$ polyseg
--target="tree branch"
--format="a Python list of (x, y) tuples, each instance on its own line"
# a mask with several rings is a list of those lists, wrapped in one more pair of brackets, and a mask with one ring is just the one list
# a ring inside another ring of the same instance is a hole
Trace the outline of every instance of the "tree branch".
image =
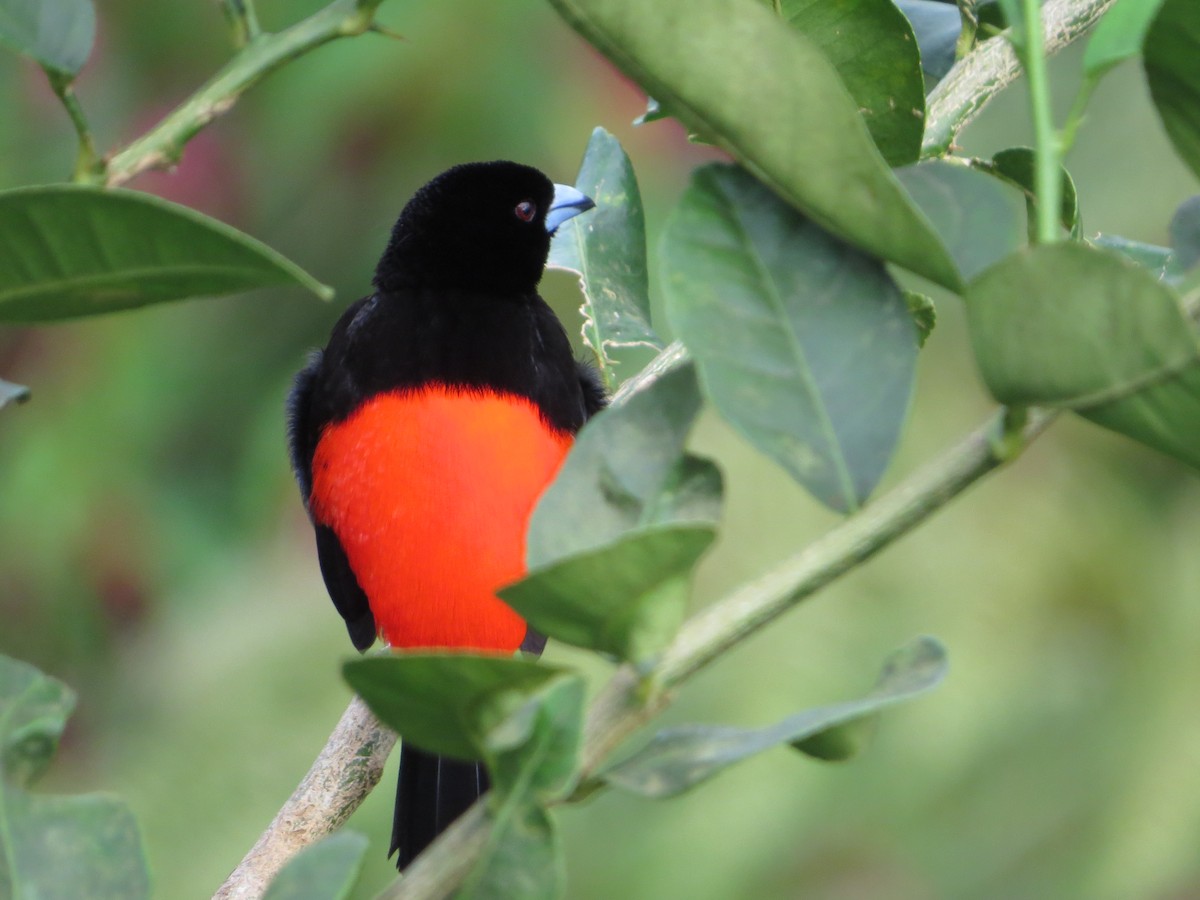
[[(922, 156), (939, 156), (949, 152), (957, 135), (987, 104), (990, 100), (1018, 76), (1021, 66), (1009, 43), (1004, 38), (985, 41), (956, 63), (929, 95), (927, 108), (928, 121), (922, 147)], [(1113, 4), (1116, 0), (1048, 0), (1042, 11), (1046, 56), (1052, 55), (1085, 33)]]
[(336, 830), (344, 823), (380, 780), (385, 762), (396, 740), (396, 734), (379, 722), (357, 695), (352, 700), (309, 771), (253, 847), (214, 896), (214, 900), (248, 900), (261, 897), (274, 877), (292, 855)]
[(245, 46), (205, 84), (149, 131), (112, 156), (105, 165), (105, 183), (110, 187), (122, 184), (141, 172), (155, 168), (166, 168), (178, 163), (187, 142), (206, 125), (230, 109), (247, 89), (281, 66), (321, 45), (340, 37), (351, 36), (375, 29), (374, 14), (381, 0), (336, 0), (311, 16), (280, 32), (267, 35), (260, 34)]

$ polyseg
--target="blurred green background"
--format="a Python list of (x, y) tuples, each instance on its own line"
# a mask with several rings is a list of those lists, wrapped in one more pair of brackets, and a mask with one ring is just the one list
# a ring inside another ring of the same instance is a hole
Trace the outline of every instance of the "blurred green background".
[[(193, 142), (177, 172), (144, 176), (132, 185), (197, 207), (263, 239), (338, 290), (331, 306), (294, 291), (187, 303), (53, 327), (0, 330), (0, 376), (32, 386), (32, 403), (0, 413), (0, 648), (71, 683), (81, 700), (47, 790), (115, 790), (141, 818), (158, 898), (205, 897), (225, 878), (306, 770), (350, 696), (337, 671), (352, 649), (320, 580), (308, 526), (286, 462), (282, 406), (291, 376), (347, 303), (364, 293), (394, 216), (414, 188), (452, 163), (512, 157), (571, 181), (592, 127), (601, 124), (622, 139), (642, 180), (653, 255), (658, 231), (694, 165), (716, 154), (688, 144), (674, 123), (630, 127), (644, 101), (541, 3), (385, 3), (381, 15), (406, 41), (371, 36), (330, 44), (272, 76)], [(1078, 421), (1063, 421), (1011, 469), (974, 488), (928, 525), (741, 647), (689, 684), (667, 718), (755, 725), (868, 688), (885, 653), (921, 632), (937, 635), (951, 650), (951, 676), (935, 694), (886, 715), (867, 754), (850, 764), (822, 765), (778, 749), (680, 799), (660, 804), (610, 793), (562, 813), (572, 898), (694, 898), (1178, 898), (1200, 897), (1200, 484), (1184, 467)], [(99, 3), (100, 39), (77, 88), (102, 146), (110, 149), (138, 134), (215, 70), (231, 51), (216, 3)], [(1081, 191), (1085, 228), (1163, 244), (1172, 209), (1198, 186), (1169, 150), (1136, 65), (1124, 67), (1102, 85), (1069, 163)], [(710, 416), (695, 441), (725, 467), (730, 496), (723, 538), (700, 572), (695, 603), (702, 604), (799, 547), (837, 521)], [(957, 300), (941, 297), (938, 327), (923, 353), (912, 420), (888, 480), (893, 482), (982, 419), (990, 407), (970, 363)], [(0, 188), (62, 179), (75, 149), (67, 120), (34, 66), (0, 54)], [(384, 858), (395, 775), (393, 771), (350, 823), (373, 840), (359, 897), (372, 896), (394, 873)], [(962, 140), (977, 155), (1030, 141), (1020, 84), (994, 104)], [(554, 273), (542, 286), (574, 333), (578, 300), (571, 277)], [(260, 0), (263, 25), (277, 29), (321, 4)], [(1067, 52), (1051, 68), (1063, 107), (1069, 102), (1079, 53)], [(582, 666), (598, 685), (608, 666), (560, 647), (548, 656)]]

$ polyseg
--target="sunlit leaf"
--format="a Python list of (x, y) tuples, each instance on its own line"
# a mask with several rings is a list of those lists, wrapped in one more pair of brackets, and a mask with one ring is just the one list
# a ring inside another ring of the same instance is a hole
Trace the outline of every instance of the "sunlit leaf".
[(635, 0), (551, 0), (566, 20), (688, 127), (720, 145), (779, 196), (846, 241), (955, 290), (962, 282), (940, 241), (891, 174), (835, 68), (814, 43), (790, 28), (765, 6), (743, 0), (692, 0), (686, 7)]
[(1141, 53), (1145, 35), (1163, 0), (1117, 0), (1096, 26), (1090, 37), (1084, 54), (1083, 65), (1085, 76), (1092, 79), (1098, 79), (1116, 65)]
[(95, 12), (90, 0), (0, 0), (0, 43), (32, 58), (48, 71), (64, 76), (73, 76), (82, 68), (90, 53), (95, 33)]
[(893, 166), (911, 164), (919, 157), (925, 111), (923, 79), (920, 70), (920, 53), (909, 22), (890, 0), (843, 0), (835, 4), (823, 0), (769, 0), (783, 18), (817, 46), (835, 67), (845, 86), (855, 101), (882, 155)]
[(348, 831), (340, 831), (302, 850), (289, 860), (275, 877), (263, 896), (263, 900), (342, 900), (349, 896), (357, 881), (368, 846), (368, 839), (363, 835)]
[(695, 359), (704, 391), (725, 419), (827, 505), (842, 511), (857, 509), (877, 483), (891, 455), (907, 411), (918, 344), (916, 330), (902, 293), (882, 266), (800, 216), (741, 169), (714, 164), (699, 170), (667, 225), (663, 240), (664, 290), (669, 320)]
[(963, 165), (942, 160), (932, 160), (898, 170), (896, 174), (915, 201), (925, 211), (965, 278), (969, 278), (1016, 249), (1022, 242), (1023, 203), (1018, 191), (990, 176)]
[(49, 765), (74, 704), (74, 696), (66, 686), (27, 665), (0, 655), (0, 898), (72, 898), (86, 895), (89, 900), (138, 900), (151, 894), (138, 826), (126, 804), (110, 796), (98, 794), (72, 796), (37, 793), (29, 790)]
[(530, 693), (562, 674), (563, 670), (525, 659), (459, 654), (394, 653), (346, 662), (343, 667), (344, 677), (378, 717), (402, 737), (426, 751), (461, 759), (482, 759), (485, 755), (484, 739), (488, 733), (521, 705)]
[(613, 543), (530, 572), (525, 579), (502, 589), (499, 595), (541, 633), (570, 644), (604, 652), (625, 660), (642, 662), (663, 648), (676, 633), (683, 617), (689, 593), (691, 572), (716, 535), (712, 525), (680, 525), (655, 527), (632, 532)]
[(1178, 154), (1196, 175), (1200, 177), (1200, 14), (1195, 0), (1164, 0), (1147, 33), (1143, 46), (1143, 61), (1151, 94), (1165, 129)]
[(561, 558), (609, 543), (632, 529), (677, 521), (716, 521), (720, 511), (720, 477), (711, 463), (684, 456), (684, 446), (701, 403), (693, 367), (689, 363), (671, 371), (630, 395), (625, 401), (599, 413), (584, 427), (554, 483), (544, 494), (534, 512), (527, 537), (527, 563), (533, 570)]
[(333, 293), (291, 262), (249, 236), (193, 210), (149, 195), (125, 190), (104, 190), (72, 185), (52, 185), (0, 192), (0, 321), (42, 321), (102, 313), (184, 298), (225, 294), (272, 286), (296, 285), (327, 299)]
[(945, 651), (936, 640), (924, 636), (891, 655), (874, 689), (863, 698), (806, 710), (771, 726), (759, 729), (692, 725), (662, 729), (647, 745), (600, 775), (611, 785), (649, 797), (660, 798), (677, 795), (718, 774), (722, 770), (749, 757), (778, 746), (790, 744), (809, 755), (824, 759), (845, 759), (857, 749), (857, 742), (847, 729), (896, 704), (920, 696), (941, 682), (947, 671)]
[(632, 166), (618, 141), (602, 128), (596, 128), (589, 142), (575, 187), (594, 200), (597, 206), (583, 215), (567, 220), (559, 229), (552, 242), (548, 266), (578, 273), (585, 300), (583, 307), (583, 340), (594, 352), (608, 388), (612, 389), (618, 380), (608, 350), (643, 345), (661, 349), (662, 343), (650, 326), (645, 230), (640, 194)]

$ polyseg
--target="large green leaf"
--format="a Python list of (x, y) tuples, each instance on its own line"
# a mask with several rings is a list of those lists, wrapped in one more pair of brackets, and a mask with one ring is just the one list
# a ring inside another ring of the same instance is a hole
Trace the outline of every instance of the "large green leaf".
[(640, 0), (550, 0), (565, 19), (683, 123), (725, 149), (766, 185), (828, 230), (855, 245), (955, 290), (962, 281), (932, 228), (892, 176), (835, 68), (813, 42), (789, 27), (763, 5), (747, 0), (694, 0), (686, 4), (644, 2)]
[(878, 482), (895, 446), (907, 411), (919, 342), (904, 297), (883, 266), (809, 222), (738, 167), (714, 164), (698, 171), (666, 227), (663, 243), (664, 291), (669, 319), (695, 359), (705, 393), (726, 419), (823, 502), (843, 512), (857, 508)]
[(731, 765), (776, 746), (790, 744), (811, 756), (823, 759), (845, 759), (857, 749), (857, 738), (848, 731), (886, 708), (917, 697), (940, 683), (947, 670), (945, 651), (935, 639), (922, 637), (893, 654), (887, 661), (874, 689), (859, 699), (806, 710), (771, 726), (758, 729), (692, 725), (663, 729), (637, 752), (600, 774), (611, 785), (649, 797), (660, 798), (677, 795), (710, 778)]
[(897, 176), (933, 223), (965, 278), (971, 278), (983, 269), (1012, 252), (1021, 244), (1024, 207), (1020, 194), (1010, 186), (962, 164), (941, 160), (932, 160), (896, 171)]
[(0, 0), (0, 42), (32, 58), (50, 72), (62, 76), (73, 76), (82, 68), (90, 53), (95, 33), (95, 13), (90, 0)]
[(564, 673), (561, 669), (524, 659), (460, 654), (395, 653), (350, 661), (343, 665), (344, 678), (383, 722), (407, 740), (428, 751), (461, 759), (479, 759), (486, 756), (485, 735), (523, 704), (529, 694)]
[(551, 245), (548, 266), (578, 273), (585, 300), (582, 310), (584, 321), (582, 337), (595, 354), (608, 389), (614, 388), (617, 380), (609, 350), (641, 345), (661, 349), (662, 343), (648, 323), (650, 319), (644, 219), (640, 194), (633, 168), (618, 141), (603, 128), (596, 128), (589, 142), (575, 186), (595, 201), (596, 207), (583, 216), (570, 219), (559, 228)]
[(66, 686), (27, 665), (0, 655), (0, 897), (22, 900), (71, 900), (84, 896), (91, 900), (135, 900), (150, 896), (149, 883), (138, 827), (127, 805), (112, 797), (98, 794), (77, 796), (45, 795), (28, 790), (48, 766), (74, 704), (74, 696)]
[(692, 569), (716, 536), (712, 525), (674, 525), (633, 531), (615, 542), (592, 551), (570, 557), (529, 573), (523, 580), (500, 590), (499, 595), (541, 633), (563, 642), (614, 655), (620, 659), (641, 662), (661, 650), (675, 634), (684, 616)]
[(531, 569), (607, 544), (636, 528), (679, 521), (716, 522), (720, 511), (720, 474), (711, 463), (684, 455), (684, 446), (701, 403), (693, 367), (687, 363), (664, 374), (631, 395), (625, 401), (599, 413), (582, 430), (555, 481), (541, 498), (533, 515), (527, 537), (526, 561)]
[(1200, 8), (1195, 0), (1164, 0), (1147, 33), (1143, 46), (1143, 60), (1151, 95), (1167, 133), (1183, 161), (1200, 177)]
[(22, 403), (27, 401), (30, 395), (30, 391), (27, 387), (0, 379), (0, 408), (2, 408), (10, 403)]
[(368, 846), (367, 837), (354, 832), (342, 831), (331, 835), (297, 853), (274, 878), (263, 896), (263, 900), (343, 900), (350, 895), (357, 881)]
[(997, 400), (1007, 404), (1085, 407), (1116, 400), (1182, 370), (1196, 362), (1200, 347), (1175, 295), (1145, 270), (1114, 254), (1080, 244), (1064, 243), (1030, 248), (995, 265), (970, 285), (965, 301), (975, 355), (988, 387)]
[(239, 231), (188, 208), (145, 194), (123, 190), (101, 190), (82, 186), (58, 185), (17, 189), (0, 193), (0, 321), (42, 321), (95, 314), (190, 297), (224, 294), (271, 286), (297, 285), (327, 299), (333, 293), (275, 251)]
[(501, 815), (494, 817), (487, 841), (478, 860), (462, 886), (454, 895), (457, 900), (554, 900), (564, 895), (566, 877), (562, 850), (554, 824), (546, 809), (536, 803), (515, 801), (504, 805)]
[(924, 85), (921, 73), (920, 54), (910, 23), (891, 0), (844, 0), (835, 4), (824, 0), (767, 0), (785, 20), (815, 44), (835, 67), (845, 86), (857, 104), (881, 154), (893, 166), (912, 164), (919, 158), (925, 113)]
[(1117, 0), (1096, 26), (1089, 40), (1084, 55), (1083, 66), (1085, 77), (1096, 81), (1118, 64), (1141, 53), (1145, 36), (1163, 0)]

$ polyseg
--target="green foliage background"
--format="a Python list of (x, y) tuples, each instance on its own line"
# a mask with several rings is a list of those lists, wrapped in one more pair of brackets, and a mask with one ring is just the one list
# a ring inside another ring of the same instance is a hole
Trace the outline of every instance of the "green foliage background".
[[(0, 415), (0, 651), (31, 661), (79, 690), (79, 708), (43, 789), (116, 791), (129, 800), (145, 831), (157, 896), (205, 896), (235, 865), (310, 763), (350, 695), (337, 669), (351, 648), (319, 578), (310, 533), (286, 464), (281, 402), (307, 347), (321, 343), (341, 307), (363, 293), (393, 218), (412, 189), (452, 162), (515, 157), (570, 182), (593, 124), (612, 130), (632, 157), (645, 196), (652, 254), (665, 216), (695, 164), (717, 154), (688, 144), (673, 122), (630, 127), (644, 100), (564, 26), (547, 4), (385, 4), (381, 16), (406, 42), (370, 37), (335, 43), (277, 72), (192, 143), (175, 175), (150, 174), (132, 183), (213, 214), (263, 240), (339, 291), (331, 307), (296, 290), (169, 306), (78, 323), (0, 331), (0, 375), (34, 388), (34, 402)], [(870, 752), (847, 766), (814, 766), (785, 751), (766, 754), (665, 805), (610, 792), (561, 815), (573, 897), (1161, 897), (1200, 894), (1200, 725), (1193, 693), (1200, 674), (1200, 482), (1180, 465), (1076, 420), (1062, 421), (1011, 469), (987, 480), (920, 530), (697, 678), (666, 718), (760, 725), (808, 705), (860, 694), (886, 652), (919, 632), (935, 632), (952, 651), (952, 674), (938, 692), (885, 718)], [(145, 4), (116, 0), (102, 5), (98, 46), (78, 85), (101, 148), (136, 134), (209, 75), (229, 54), (225, 27), (214, 4)], [(1068, 164), (1084, 201), (1084, 227), (1163, 245), (1173, 208), (1198, 186), (1167, 145), (1137, 66), (1128, 64), (1102, 83)], [(698, 602), (715, 596), (826, 529), (836, 519), (715, 420), (704, 419), (695, 449), (722, 461), (728, 490), (726, 529), (700, 571)], [(973, 426), (990, 406), (973, 370), (958, 302), (946, 297), (920, 363), (913, 416), (886, 482)], [(61, 180), (73, 164), (74, 135), (39, 71), (0, 53), (0, 185)], [(1020, 84), (965, 133), (963, 145), (980, 156), (1029, 140)], [(392, 877), (384, 858), (394, 776), (350, 821), (373, 840), (357, 896), (369, 896)], [(556, 272), (543, 286), (574, 333), (574, 279)], [(318, 1), (259, 4), (268, 29), (319, 7)], [(1054, 83), (1068, 103), (1080, 50), (1052, 63)], [(547, 655), (603, 675), (602, 663), (554, 646)]]

